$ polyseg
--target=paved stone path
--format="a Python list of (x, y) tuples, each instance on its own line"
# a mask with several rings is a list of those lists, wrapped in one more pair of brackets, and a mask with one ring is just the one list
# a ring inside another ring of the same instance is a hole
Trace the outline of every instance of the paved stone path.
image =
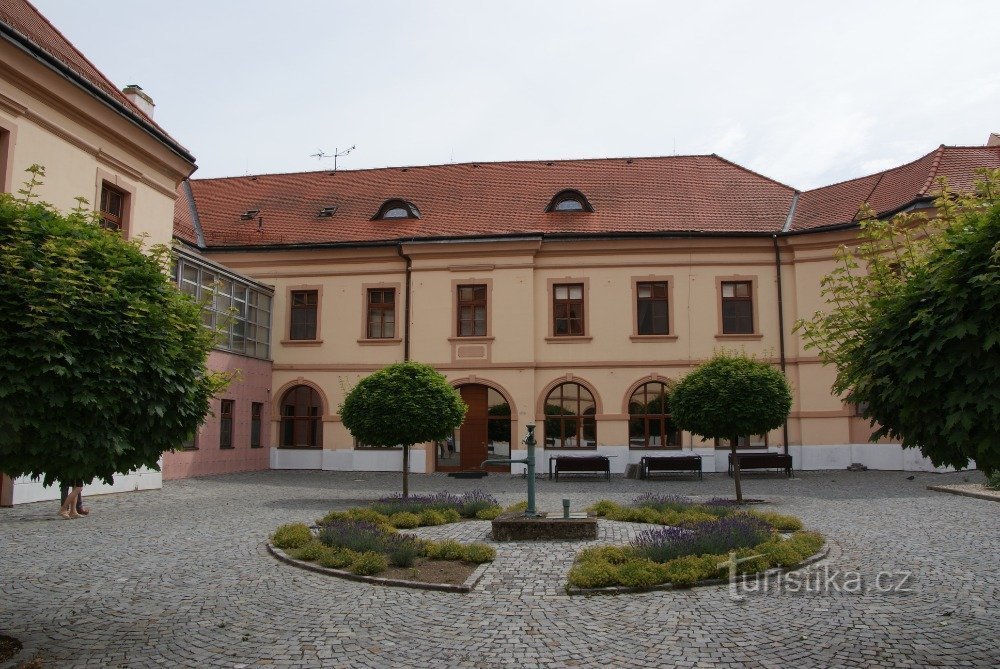
[[(567, 597), (563, 591), (567, 552), (548, 543), (524, 545), (520, 566), (513, 545), (500, 545), (498, 558), (475, 591), (467, 595), (376, 587), (310, 573), (276, 562), (262, 547), (267, 535), (281, 522), (312, 520), (331, 508), (343, 508), (398, 490), (400, 475), (320, 472), (265, 472), (166, 483), (165, 490), (93, 498), (93, 516), (75, 521), (54, 520), (55, 505), (44, 503), (0, 510), (0, 629), (46, 652), (51, 667), (667, 667), (995, 667), (1000, 665), (1000, 619), (995, 615), (1000, 597), (1000, 525), (995, 502), (926, 491), (927, 484), (983, 480), (980, 474), (919, 474), (841, 471), (804, 473), (792, 480), (765, 475), (745, 475), (747, 495), (772, 500), (772, 509), (795, 514), (832, 539), (837, 549), (820, 568), (859, 571), (870, 585), (879, 571), (911, 570), (910, 593), (768, 593), (734, 600), (725, 586), (614, 597)], [(650, 490), (704, 496), (731, 494), (731, 482), (723, 475), (706, 475), (705, 481), (539, 481), (540, 507), (557, 512), (562, 497), (570, 497), (576, 509), (603, 497), (625, 501)], [(485, 488), (507, 504), (523, 499), (524, 480), (494, 475), (483, 481), (457, 481), (440, 475), (412, 476), (412, 487), (419, 492)], [(470, 523), (435, 530), (482, 536), (484, 523)]]

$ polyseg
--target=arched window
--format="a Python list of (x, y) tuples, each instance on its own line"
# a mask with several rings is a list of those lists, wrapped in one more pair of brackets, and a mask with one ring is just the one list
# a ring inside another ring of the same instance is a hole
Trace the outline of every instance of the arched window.
[(546, 416), (544, 438), (546, 448), (596, 448), (596, 406), (592, 393), (579, 383), (568, 382), (556, 386), (546, 397), (544, 411)]
[(546, 212), (593, 212), (594, 210), (592, 206), (584, 195), (578, 191), (574, 190), (563, 190), (554, 196), (546, 209)]
[(681, 447), (680, 431), (671, 420), (669, 406), (669, 389), (664, 382), (649, 382), (638, 387), (631, 396), (629, 402), (629, 448), (664, 448), (677, 449)]
[(393, 199), (387, 201), (383, 204), (375, 215), (372, 220), (410, 219), (420, 219), (420, 213), (416, 206), (410, 202), (398, 199)]
[(284, 395), (281, 401), (280, 411), (281, 417), (280, 446), (284, 448), (322, 448), (322, 403), (318, 392), (309, 386), (299, 385), (291, 388)]

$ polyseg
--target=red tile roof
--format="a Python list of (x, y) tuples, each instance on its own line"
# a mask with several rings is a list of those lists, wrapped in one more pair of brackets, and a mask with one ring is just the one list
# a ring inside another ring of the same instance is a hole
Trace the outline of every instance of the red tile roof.
[(984, 147), (942, 147), (910, 163), (871, 175), (807, 191), (801, 194), (796, 208), (791, 230), (796, 231), (846, 224), (856, 221), (862, 205), (866, 202), (878, 214), (890, 214), (918, 201), (933, 197), (938, 191), (938, 177), (946, 177), (951, 188), (957, 191), (970, 191), (977, 176), (976, 168), (1000, 168), (1000, 146)]
[[(463, 237), (526, 234), (588, 234), (682, 232), (760, 232), (781, 229), (795, 190), (713, 155), (650, 158), (484, 163), (266, 175), (190, 181), (208, 247), (323, 243), (362, 243), (412, 238)], [(595, 208), (593, 213), (544, 212), (552, 197), (566, 188), (581, 191)], [(420, 210), (421, 219), (370, 220), (386, 200), (396, 198), (410, 201)], [(239, 221), (241, 213), (258, 209), (264, 221), (261, 233), (256, 221)], [(321, 208), (337, 206), (332, 217), (319, 218)]]
[[(314, 172), (193, 180), (189, 181), (206, 244), (210, 248), (320, 244), (359, 244), (410, 239), (538, 234), (549, 235), (585, 235), (675, 233), (778, 233), (784, 227), (795, 190), (714, 155), (649, 158), (508, 162)], [(937, 176), (947, 176), (955, 189), (968, 190), (978, 167), (1000, 167), (1000, 147), (942, 147), (912, 163), (864, 177), (801, 193), (790, 230), (801, 231), (851, 223), (865, 201), (880, 213), (889, 213), (933, 195)], [(593, 213), (544, 212), (552, 197), (566, 188), (581, 191), (595, 208)], [(370, 220), (383, 203), (392, 198), (410, 201), (421, 211), (421, 219)], [(197, 237), (185, 190), (181, 189), (175, 224), (177, 236), (194, 244)], [(264, 222), (240, 221), (240, 215), (255, 209)], [(320, 209), (334, 206), (336, 211), (331, 217), (319, 218)]]
[(179, 150), (189, 160), (194, 161), (190, 153), (138, 107), (134, 104), (104, 75), (57, 29), (33, 6), (25, 0), (0, 0), (0, 21), (24, 37), (37, 47), (58, 61), (138, 117), (139, 122), (148, 126), (173, 145), (169, 148)]

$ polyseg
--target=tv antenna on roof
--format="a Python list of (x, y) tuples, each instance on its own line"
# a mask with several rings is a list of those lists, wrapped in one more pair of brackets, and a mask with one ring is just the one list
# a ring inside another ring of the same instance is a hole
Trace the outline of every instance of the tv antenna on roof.
[(320, 161), (327, 158), (334, 158), (334, 173), (337, 169), (337, 159), (351, 153), (357, 146), (352, 146), (342, 151), (336, 148), (333, 154), (327, 154), (322, 149), (318, 149), (316, 153), (309, 155)]

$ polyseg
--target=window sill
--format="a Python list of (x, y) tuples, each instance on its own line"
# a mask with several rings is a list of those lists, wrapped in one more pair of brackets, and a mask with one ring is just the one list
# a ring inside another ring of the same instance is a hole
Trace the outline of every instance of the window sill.
[(544, 339), (548, 343), (583, 343), (592, 341), (592, 336), (576, 335), (568, 335), (564, 336), (549, 336)]
[(308, 446), (278, 446), (277, 448), (281, 450), (300, 450), (315, 451), (324, 450), (319, 446), (312, 447)]
[(763, 338), (763, 334), (755, 333), (750, 333), (746, 334), (716, 334), (714, 338), (725, 340), (758, 340)]
[(235, 448), (235, 446), (220, 446), (220, 450), (234, 450)]
[(545, 446), (543, 450), (552, 451), (561, 451), (565, 452), (586, 451), (596, 451), (598, 447), (594, 446), (583, 446), (579, 447), (565, 446), (555, 447), (557, 446)]
[(367, 339), (358, 339), (357, 342), (359, 345), (366, 346), (395, 345), (402, 342), (402, 338), (371, 338)]
[(279, 342), (283, 346), (319, 346), (323, 344), (323, 340), (319, 339), (311, 340), (292, 340), (284, 339)]
[(684, 450), (681, 446), (645, 446), (641, 447), (637, 446), (630, 446), (628, 450), (639, 451), (668, 451), (679, 452)]
[(455, 336), (447, 338), (449, 342), (468, 343), (489, 343), (496, 339), (492, 336)]
[(678, 339), (678, 335), (674, 334), (660, 335), (634, 335), (636, 334), (630, 336), (630, 340), (634, 342), (644, 342), (667, 341), (673, 341)]

